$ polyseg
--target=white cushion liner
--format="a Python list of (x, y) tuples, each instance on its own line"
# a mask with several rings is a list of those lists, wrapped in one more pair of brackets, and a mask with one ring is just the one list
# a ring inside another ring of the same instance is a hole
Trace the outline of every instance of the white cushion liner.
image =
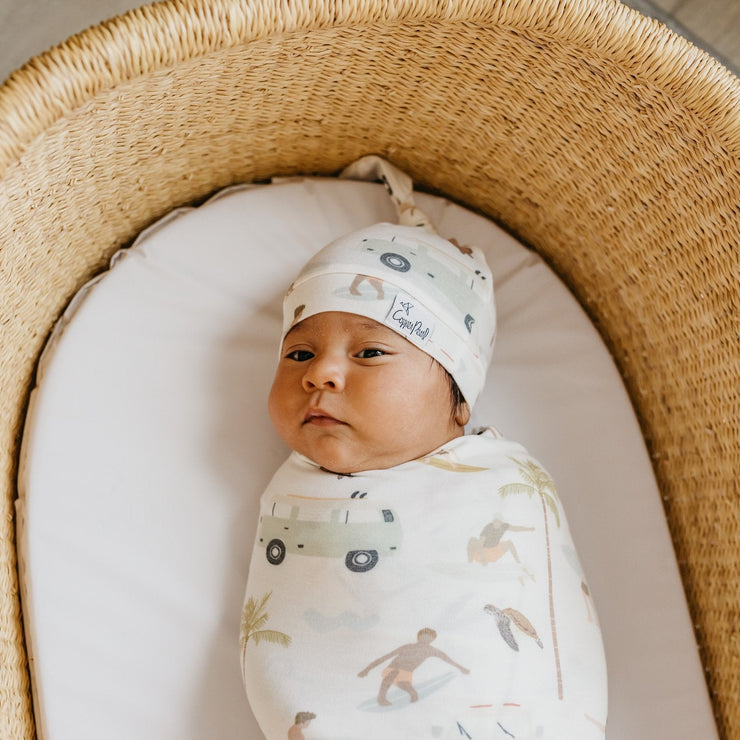
[[(324, 243), (350, 230), (395, 216), (382, 185), (317, 179), (228, 189), (197, 209), (181, 209), (144, 233), (133, 248), (118, 253), (109, 272), (83, 289), (60, 322), (42, 359), (25, 431), (18, 506), (24, 613), (31, 650), (37, 717), (42, 740), (174, 740), (260, 738), (242, 689), (239, 665), (238, 626), (261, 489), (288, 452), (271, 428), (265, 404), (278, 349), (281, 296), (304, 261)], [(488, 221), (442, 199), (418, 195), (443, 235), (486, 248), (495, 278), (500, 330), (492, 369), (471, 425), (492, 424), (527, 446), (555, 477), (601, 618), (610, 672), (610, 740), (717, 738), (658, 490), (634, 414), (609, 354), (578, 304), (542, 261)]]

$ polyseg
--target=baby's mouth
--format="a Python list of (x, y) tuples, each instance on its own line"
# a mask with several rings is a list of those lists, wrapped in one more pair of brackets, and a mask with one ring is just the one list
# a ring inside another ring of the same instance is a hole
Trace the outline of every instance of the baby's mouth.
[(329, 426), (340, 425), (346, 423), (339, 420), (327, 413), (320, 410), (313, 409), (307, 412), (303, 422), (303, 424), (310, 424), (316, 426)]

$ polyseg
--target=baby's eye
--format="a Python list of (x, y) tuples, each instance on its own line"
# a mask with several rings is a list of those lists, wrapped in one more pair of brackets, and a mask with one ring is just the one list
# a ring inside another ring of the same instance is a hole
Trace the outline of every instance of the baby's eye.
[(286, 355), (286, 358), (299, 362), (304, 362), (314, 357), (313, 353), (307, 350), (298, 349), (290, 352)]
[(376, 348), (367, 348), (369, 349), (364, 349), (357, 353), (357, 357), (361, 359), (368, 359), (385, 355), (386, 353), (384, 350)]

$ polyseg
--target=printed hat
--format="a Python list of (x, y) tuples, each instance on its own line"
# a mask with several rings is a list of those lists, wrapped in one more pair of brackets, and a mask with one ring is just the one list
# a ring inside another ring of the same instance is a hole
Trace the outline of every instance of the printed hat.
[(439, 362), (456, 381), (467, 403), (472, 407), (482, 390), (492, 353), (496, 324), (492, 276), (482, 251), (476, 247), (459, 247), (425, 228), (381, 223), (342, 237), (321, 249), (304, 267), (288, 291), (283, 303), (283, 336), (300, 321), (321, 312), (338, 311), (366, 316), (396, 331)]

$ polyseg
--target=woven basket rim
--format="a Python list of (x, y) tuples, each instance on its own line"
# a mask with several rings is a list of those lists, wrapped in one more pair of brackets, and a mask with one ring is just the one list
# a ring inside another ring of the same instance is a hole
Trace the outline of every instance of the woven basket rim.
[[(284, 174), (330, 174), (372, 148), (412, 172), (416, 181), (499, 221), (550, 261), (609, 340), (649, 442), (679, 557), (719, 720), (727, 729), (740, 715), (740, 653), (732, 643), (734, 608), (717, 584), (736, 594), (740, 577), (716, 557), (727, 537), (736, 537), (738, 472), (737, 439), (736, 327), (740, 177), (740, 80), (713, 58), (659, 23), (614, 0), (168, 0), (127, 13), (83, 32), (29, 62), (0, 87), (0, 193), (4, 225), (1, 261), (8, 290), (0, 302), (3, 382), (11, 391), (0, 404), (6, 443), (2, 458), (5, 516), (0, 538), (5, 580), (0, 591), (0, 673), (8, 694), (0, 719), (17, 740), (33, 737), (27, 653), (20, 618), (12, 516), (21, 429), (33, 372), (46, 333), (80, 283), (105, 268), (110, 254), (174, 206), (195, 202), (223, 185)], [(415, 100), (414, 78), (399, 81), (398, 64), (370, 68), (346, 88), (346, 55), (359, 49), (372, 58), (399, 39), (394, 60), (408, 56), (410, 71), (453, 69), (425, 99)], [(392, 117), (358, 116), (355, 98), (331, 108), (344, 94), (363, 96), (373, 73), (379, 75), (372, 95)], [(323, 59), (325, 87), (311, 87), (313, 70), (297, 52)], [(441, 95), (455, 101), (450, 115), (431, 133)], [(491, 93), (487, 104), (475, 107), (476, 92)], [(459, 58), (445, 53), (444, 45), (463, 50)], [(400, 106), (386, 92), (399, 87)], [(406, 130), (408, 110), (420, 110)]]
[(407, 21), (430, 22), (486, 22), (514, 28), (526, 27), (575, 46), (601, 49), (603, 57), (624, 66), (639, 80), (670, 91), (676, 100), (700, 116), (711, 116), (713, 129), (728, 149), (740, 155), (740, 80), (717, 60), (665, 26), (614, 0), (252, 0), (246, 4), (227, 0), (166, 0), (122, 14), (81, 32), (27, 62), (0, 86), (0, 175), (21, 156), (25, 148), (48, 127), (105, 90), (190, 60), (275, 34)]

